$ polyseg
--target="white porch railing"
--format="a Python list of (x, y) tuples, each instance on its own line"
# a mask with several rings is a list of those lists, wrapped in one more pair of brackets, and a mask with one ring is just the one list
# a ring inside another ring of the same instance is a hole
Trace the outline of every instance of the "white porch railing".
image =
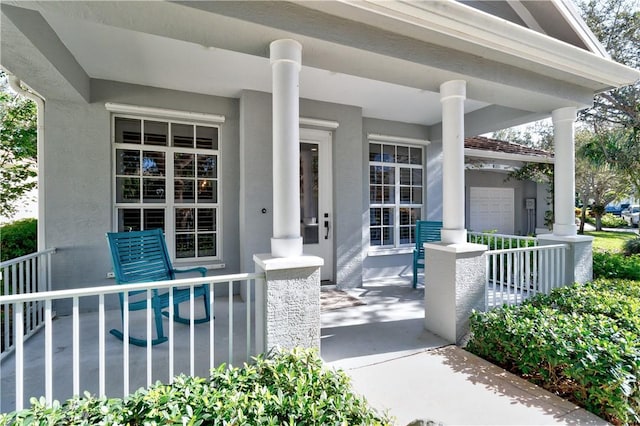
[(490, 250), (498, 250), (512, 248), (520, 248), (536, 246), (539, 244), (535, 237), (525, 236), (518, 236), (512, 235), (469, 231), (467, 234), (467, 242), (472, 243), (483, 244), (488, 246)]
[[(0, 296), (20, 294), (28, 294), (45, 292), (51, 290), (51, 257), (57, 249), (52, 248), (23, 256), (0, 263)], [(0, 361), (8, 354), (14, 350), (16, 341), (14, 331), (12, 327), (12, 312), (8, 305), (0, 304), (0, 331), (2, 335), (0, 342)], [(44, 325), (44, 306), (43, 301), (37, 300), (27, 303), (24, 307), (23, 330), (21, 334), (26, 340)]]
[[(50, 405), (54, 399), (62, 400), (87, 390), (99, 396), (115, 396), (119, 387), (124, 397), (138, 387), (151, 385), (155, 380), (171, 381), (176, 374), (206, 374), (220, 362), (219, 358), (225, 357), (228, 363), (234, 363), (234, 322), (244, 324), (245, 342), (245, 353), (235, 360), (241, 362), (249, 359), (252, 354), (252, 323), (256, 320), (251, 301), (251, 283), (258, 285), (264, 282), (264, 274), (253, 273), (206, 277), (126, 285), (117, 285), (27, 294), (0, 296), (0, 304), (12, 308), (14, 336), (24, 335), (25, 306), (39, 303), (44, 305), (44, 333), (43, 342), (38, 341), (42, 333), (27, 343), (31, 351), (41, 351), (44, 346), (44, 362), (41, 354), (36, 356), (44, 366), (40, 371), (36, 362), (29, 364), (26, 373), (30, 378), (25, 388), (25, 339), (16, 339), (14, 357), (7, 357), (0, 370), (2, 411), (23, 410), (25, 398), (43, 395)], [(175, 287), (188, 287), (192, 290), (189, 305), (190, 325), (174, 324), (173, 292), (169, 291), (168, 342), (153, 346), (151, 295), (153, 289), (168, 290)], [(146, 289), (148, 310), (139, 311), (140, 317), (126, 308), (121, 318), (120, 310), (105, 311), (105, 296), (124, 292), (127, 301), (127, 293)], [(212, 320), (205, 324), (194, 324), (195, 304), (193, 288), (202, 284), (209, 284), (209, 306)], [(54, 324), (63, 329), (65, 322), (71, 330), (54, 330), (52, 318), (52, 302), (62, 302), (70, 299), (72, 304), (72, 317), (59, 317)], [(125, 342), (129, 341), (130, 330), (138, 335), (146, 335), (147, 343), (146, 347), (135, 347), (106, 334), (106, 329), (113, 327), (122, 328)], [(247, 293), (245, 301), (235, 304), (246, 309), (245, 318), (234, 318), (234, 305), (233, 288), (235, 282), (246, 283)], [(96, 296), (98, 310), (92, 313), (80, 313), (80, 299), (95, 307)], [(215, 299), (216, 288), (226, 285), (229, 296), (228, 304), (221, 298)], [(7, 390), (5, 385), (15, 373), (15, 389)], [(226, 340), (227, 357), (220, 353), (219, 342), (224, 346)], [(44, 385), (35, 391), (31, 384), (40, 382)], [(6, 402), (12, 397), (16, 399), (12, 407)], [(56, 356), (54, 365), (54, 350), (63, 352)], [(64, 352), (67, 342), (72, 351)]]
[(487, 265), (486, 272), (485, 310), (504, 305), (521, 304), (525, 299), (539, 293), (548, 294), (552, 289), (566, 285), (565, 278), (565, 261), (568, 244), (558, 244), (499, 250), (490, 250), (485, 253)]

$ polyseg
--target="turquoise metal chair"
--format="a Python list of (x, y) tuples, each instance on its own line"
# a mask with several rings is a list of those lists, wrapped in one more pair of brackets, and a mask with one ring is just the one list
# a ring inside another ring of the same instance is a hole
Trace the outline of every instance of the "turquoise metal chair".
[(417, 281), (418, 269), (425, 269), (424, 250), (423, 244), (427, 242), (432, 242), (441, 241), (441, 237), (442, 221), (417, 221), (415, 231), (415, 247), (413, 253), (413, 288), (417, 288)]
[[(176, 273), (198, 272), (204, 277), (206, 273), (206, 268), (200, 267), (178, 270), (173, 268), (161, 228), (142, 231), (111, 233), (106, 234), (110, 249), (116, 282), (121, 285), (176, 279)], [(153, 345), (162, 343), (168, 340), (163, 331), (162, 315), (168, 316), (168, 312), (164, 310), (169, 307), (169, 291), (160, 291), (153, 288), (151, 306), (153, 310), (156, 330), (156, 338), (151, 340)], [(174, 320), (182, 323), (189, 324), (189, 319), (179, 315), (179, 304), (190, 299), (190, 288), (173, 288)], [(204, 301), (205, 317), (194, 320), (195, 324), (210, 321), (209, 303), (209, 285), (194, 286), (194, 298), (203, 296)], [(128, 310), (134, 311), (147, 309), (147, 299), (141, 295), (146, 290), (128, 292), (129, 299)], [(147, 346), (147, 340), (129, 336), (129, 343), (139, 346)], [(124, 293), (119, 293), (121, 312), (124, 328)], [(121, 330), (113, 329), (109, 332), (122, 341), (124, 336)]]

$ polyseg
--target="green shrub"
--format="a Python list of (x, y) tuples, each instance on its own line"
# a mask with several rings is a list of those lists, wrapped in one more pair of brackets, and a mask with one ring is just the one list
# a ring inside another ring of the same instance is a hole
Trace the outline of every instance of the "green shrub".
[(246, 365), (242, 368), (228, 368), (224, 365), (213, 371), (209, 379), (180, 375), (170, 385), (158, 383), (146, 389), (141, 389), (123, 400), (117, 399), (96, 398), (87, 394), (82, 398), (74, 398), (61, 405), (57, 403), (48, 408), (42, 400), (32, 399), (30, 409), (0, 417), (0, 425), (37, 423), (51, 425), (88, 424), (121, 424), (142, 425), (186, 424), (193, 425), (224, 424), (243, 425), (247, 424), (284, 425), (296, 424), (319, 425), (329, 424), (340, 425), (369, 425), (390, 424), (390, 418), (379, 415), (367, 405), (365, 400), (351, 391), (348, 378), (343, 372), (326, 369), (314, 351), (305, 350), (278, 353), (271, 358), (257, 357), (253, 365)]
[(621, 253), (617, 253), (593, 251), (593, 272), (594, 278), (613, 278), (635, 280), (640, 280), (640, 255), (636, 255), (626, 256)]
[(625, 241), (624, 244), (623, 250), (625, 255), (629, 256), (635, 254), (640, 254), (640, 237), (636, 237), (638, 238), (633, 238)]
[(0, 261), (10, 260), (24, 255), (37, 252), (37, 219), (23, 219), (6, 224), (0, 227)]
[(540, 295), (521, 305), (499, 308), (486, 313), (474, 313), (470, 322), (472, 337), (466, 349), (523, 376), (553, 392), (572, 400), (598, 415), (616, 424), (640, 423), (640, 283), (620, 280), (598, 280), (591, 283), (558, 289), (548, 296)]
[(627, 223), (624, 219), (618, 216), (609, 213), (602, 215), (601, 222), (602, 226), (608, 228), (613, 228), (626, 227)]

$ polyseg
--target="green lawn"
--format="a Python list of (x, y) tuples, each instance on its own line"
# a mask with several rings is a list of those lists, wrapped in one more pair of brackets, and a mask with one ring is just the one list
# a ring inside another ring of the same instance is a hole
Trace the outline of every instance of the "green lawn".
[(594, 231), (589, 232), (585, 232), (584, 235), (594, 236), (593, 247), (596, 250), (602, 250), (612, 252), (622, 252), (624, 241), (638, 236), (638, 234), (629, 232), (601, 231), (598, 232)]

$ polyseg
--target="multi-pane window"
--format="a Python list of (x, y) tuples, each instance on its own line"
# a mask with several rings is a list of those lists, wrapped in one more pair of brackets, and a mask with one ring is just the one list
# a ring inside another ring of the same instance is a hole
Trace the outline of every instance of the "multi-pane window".
[(369, 177), (370, 209), (370, 245), (380, 247), (398, 247), (415, 243), (415, 222), (421, 218), (423, 199), (423, 149), (419, 147), (375, 142), (370, 142), (369, 147)]
[(115, 116), (113, 124), (115, 148), (115, 206), (118, 231), (128, 231), (160, 228), (165, 232), (166, 240), (176, 259), (197, 259), (206, 258), (215, 259), (219, 257), (219, 232), (217, 227), (219, 207), (219, 152), (218, 148), (219, 128), (215, 126), (121, 116)]

